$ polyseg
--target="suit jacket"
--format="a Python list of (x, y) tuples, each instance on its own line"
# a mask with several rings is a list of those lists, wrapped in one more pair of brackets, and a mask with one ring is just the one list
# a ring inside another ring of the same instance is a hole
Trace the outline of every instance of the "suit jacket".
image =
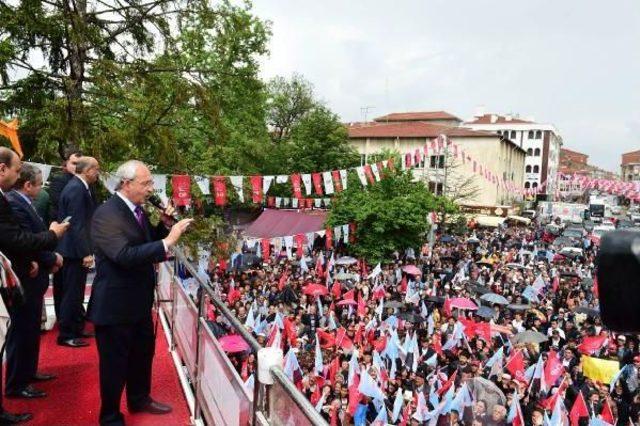
[(57, 237), (52, 231), (46, 230), (41, 232), (35, 233), (26, 230), (21, 226), (13, 212), (8, 200), (0, 194), (0, 250), (11, 260), (14, 270), (19, 277), (27, 276), (30, 268), (30, 262), (37, 259), (38, 253), (44, 250), (51, 250), (55, 249), (57, 242)]
[(156, 276), (154, 264), (165, 260), (166, 255), (162, 239), (169, 233), (162, 223), (153, 228), (145, 215), (144, 229), (140, 227), (133, 213), (126, 204), (118, 195), (114, 194), (111, 198), (99, 207), (95, 212), (92, 223), (92, 239), (96, 263), (96, 274), (92, 288), (92, 293), (88, 308), (88, 318), (97, 325), (133, 324), (149, 316), (153, 305)]
[(49, 218), (52, 220), (57, 220), (58, 216), (58, 211), (59, 201), (62, 193), (64, 189), (73, 176), (73, 175), (64, 171), (65, 172), (54, 174), (50, 179), (48, 191), (50, 199), (49, 212)]
[(92, 254), (90, 239), (90, 234), (91, 220), (96, 207), (93, 197), (80, 178), (74, 176), (65, 187), (59, 200), (57, 221), (61, 221), (68, 216), (72, 216), (70, 227), (61, 240), (58, 246), (58, 252), (65, 257), (75, 259), (81, 259)]

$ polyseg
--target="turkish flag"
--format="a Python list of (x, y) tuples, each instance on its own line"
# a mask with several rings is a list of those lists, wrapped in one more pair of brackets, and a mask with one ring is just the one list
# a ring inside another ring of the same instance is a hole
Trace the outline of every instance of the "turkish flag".
[(263, 180), (262, 176), (250, 176), (250, 181), (252, 189), (252, 199), (253, 203), (261, 203), (263, 198), (262, 187), (262, 180)]
[(294, 198), (298, 198), (298, 199), (302, 198), (301, 175), (296, 173), (291, 175), (291, 181), (293, 190), (293, 194)]
[(458, 370), (455, 370), (454, 372), (437, 392), (438, 396), (441, 396), (446, 393), (449, 388), (454, 385)]
[(172, 175), (173, 201), (175, 206), (186, 206), (190, 205), (191, 201), (190, 186), (190, 177), (187, 175)]
[(505, 368), (513, 375), (514, 379), (522, 382), (526, 381), (524, 374), (525, 370), (524, 363), (524, 356), (522, 350), (518, 350), (506, 363)]
[[(340, 368), (340, 363), (339, 356), (336, 356), (332, 361), (329, 366), (328, 372), (328, 376), (331, 383), (334, 384), (335, 382), (335, 377), (337, 374)], [(335, 340), (334, 343), (335, 345)]]
[(386, 336), (382, 335), (374, 342), (374, 347), (377, 352), (382, 353), (386, 347), (387, 341), (387, 340)]
[(581, 344), (577, 346), (577, 349), (583, 354), (591, 355), (596, 353), (602, 348), (605, 343), (607, 339), (607, 335), (600, 335), (598, 336), (589, 336), (584, 338)]
[(218, 206), (223, 206), (227, 204), (227, 196), (226, 177), (222, 176), (214, 176), (212, 180), (213, 180), (214, 194), (215, 204)]
[(352, 289), (344, 293), (343, 300), (355, 300), (355, 291), (356, 290)]
[(331, 173), (335, 191), (339, 192), (343, 190), (342, 185), (342, 181), (341, 179), (339, 170), (333, 170)]
[(341, 285), (339, 281), (337, 280), (335, 280), (332, 286), (331, 291), (331, 292), (335, 298), (335, 299), (339, 299), (341, 296)]
[(579, 422), (580, 418), (589, 416), (589, 412), (584, 398), (582, 392), (579, 393), (572, 407), (569, 415), (571, 426), (579, 426)]
[(433, 339), (433, 348), (435, 352), (439, 355), (442, 355), (442, 349), (441, 338), (439, 333), (435, 333)]
[(317, 336), (320, 340), (320, 344), (322, 348), (326, 349), (335, 346), (335, 338), (333, 334), (329, 332), (324, 331), (320, 329), (316, 329), (317, 335)]
[(372, 171), (371, 166), (370, 164), (366, 164), (364, 167), (364, 172), (370, 184), (374, 184), (375, 182), (375, 178)]
[(358, 389), (359, 385), (359, 376), (355, 375), (352, 385), (348, 387), (349, 392), (348, 403), (348, 413), (353, 417), (356, 411), (360, 401), (361, 395)]
[(357, 312), (358, 316), (363, 317), (365, 316), (366, 312), (366, 305), (362, 296), (362, 294), (360, 294), (358, 295), (357, 308)]
[(476, 324), (475, 329), (475, 334), (484, 340), (488, 343), (491, 343), (491, 324), (487, 322), (481, 322)]
[(601, 413), (601, 419), (606, 422), (612, 425), (616, 423), (610, 406), (608, 402), (608, 401), (605, 400)]
[(322, 196), (323, 194), (322, 181), (322, 177), (321, 173), (312, 173), (312, 179), (314, 187), (316, 194)]
[(350, 338), (346, 335), (346, 330), (343, 328), (345, 327), (341, 327), (337, 330), (336, 334), (336, 338), (335, 340), (336, 346), (341, 347), (348, 351), (352, 350), (353, 348), (353, 343)]

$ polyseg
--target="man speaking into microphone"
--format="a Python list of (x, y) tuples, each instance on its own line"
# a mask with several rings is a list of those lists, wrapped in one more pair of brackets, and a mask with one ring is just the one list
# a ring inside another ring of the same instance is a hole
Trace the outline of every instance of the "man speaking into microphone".
[(129, 412), (146, 412), (154, 414), (165, 414), (171, 412), (171, 407), (153, 400), (150, 395), (151, 387), (151, 374), (155, 345), (152, 311), (156, 278), (154, 264), (165, 260), (169, 251), (177, 242), (193, 219), (184, 219), (168, 227), (174, 221), (170, 216), (173, 210), (170, 206), (163, 214), (162, 222), (155, 227), (151, 225), (142, 207), (145, 202), (153, 193), (153, 180), (149, 170), (143, 162), (131, 160), (121, 165), (116, 172), (117, 184), (115, 194), (94, 212), (91, 231), (96, 263), (96, 273), (88, 309), (88, 318), (94, 323), (99, 359), (101, 405), (99, 421), (101, 425), (124, 425), (124, 419), (120, 409), (121, 396), (125, 385)]

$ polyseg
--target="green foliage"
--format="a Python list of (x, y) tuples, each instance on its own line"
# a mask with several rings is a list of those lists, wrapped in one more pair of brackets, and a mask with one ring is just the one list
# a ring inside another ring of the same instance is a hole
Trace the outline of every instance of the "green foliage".
[(426, 218), (429, 212), (448, 206), (448, 202), (440, 197), (434, 196), (423, 183), (414, 181), (410, 171), (394, 171), (385, 171), (385, 178), (364, 189), (359, 185), (351, 185), (348, 189), (337, 196), (327, 223), (332, 226), (348, 223), (356, 223), (356, 242), (351, 248), (354, 254), (375, 262), (385, 259), (395, 250), (400, 250), (410, 247), (417, 248), (424, 242), (429, 226)]

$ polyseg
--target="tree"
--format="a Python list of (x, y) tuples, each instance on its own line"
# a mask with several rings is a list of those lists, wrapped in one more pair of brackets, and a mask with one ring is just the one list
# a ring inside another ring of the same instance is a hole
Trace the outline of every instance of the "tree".
[[(257, 56), (265, 53), (269, 32), (268, 25), (250, 14), (250, 3), (235, 6), (224, 0), (214, 7), (204, 0), (78, 0), (21, 0), (15, 5), (0, 3), (0, 72), (5, 88), (0, 94), (0, 114), (19, 114), (25, 123), (20, 133), (29, 153), (44, 159), (54, 151), (60, 152), (67, 143), (79, 145), (93, 153), (94, 147), (102, 147), (104, 153), (111, 153), (105, 146), (115, 140), (115, 151), (137, 149), (140, 143), (142, 151), (169, 154), (179, 152), (187, 158), (198, 152), (197, 159), (206, 163), (236, 140), (255, 140), (259, 131), (266, 138), (264, 123), (264, 89), (257, 75), (258, 67)], [(259, 110), (251, 120), (238, 111), (246, 104), (249, 115)], [(186, 146), (187, 150), (166, 149)]]
[(312, 85), (299, 74), (294, 74), (289, 81), (283, 77), (276, 77), (271, 80), (268, 85), (268, 90), (269, 94), (267, 123), (270, 127), (272, 140), (274, 142), (280, 142), (287, 138), (295, 124), (299, 121), (315, 107), (320, 105), (314, 98)]
[(352, 184), (347, 190), (338, 194), (329, 215), (328, 224), (334, 226), (349, 223), (356, 223), (356, 243), (351, 247), (354, 254), (375, 262), (388, 258), (393, 251), (405, 249), (409, 247), (418, 248), (425, 240), (429, 227), (426, 214), (437, 209), (445, 200), (429, 191), (423, 182), (415, 180), (411, 171), (395, 171), (385, 170), (385, 176), (382, 180), (364, 188)]

